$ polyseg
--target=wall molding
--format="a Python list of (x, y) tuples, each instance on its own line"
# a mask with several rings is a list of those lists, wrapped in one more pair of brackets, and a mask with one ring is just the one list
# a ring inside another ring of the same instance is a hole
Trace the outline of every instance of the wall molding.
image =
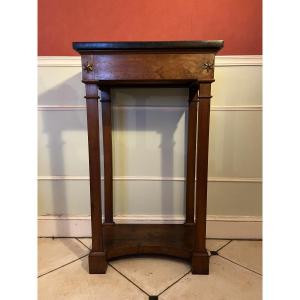
[[(227, 216), (209, 215), (207, 218), (207, 237), (210, 238), (237, 239), (262, 239), (262, 217), (256, 216)], [(38, 216), (38, 237), (91, 237), (90, 216)], [(123, 215), (121, 216), (117, 216), (113, 219), (116, 223), (127, 224), (131, 223), (134, 224), (182, 224), (184, 221), (184, 216), (180, 215)]]
[[(262, 55), (235, 55), (231, 56), (216, 56), (215, 63), (215, 67), (241, 66), (262, 66)], [(38, 67), (81, 67), (81, 58), (78, 56), (38, 56)]]
[[(114, 176), (113, 179), (115, 181), (179, 181), (183, 182), (185, 181), (185, 177), (171, 177), (151, 176)], [(208, 177), (208, 182), (232, 182), (255, 183), (260, 183), (262, 182), (262, 178), (253, 178), (233, 177)], [(49, 175), (51, 176), (38, 176), (38, 180), (41, 181), (65, 180), (80, 181), (89, 180), (89, 176), (71, 176), (63, 175), (57, 176), (53, 175), (53, 176)], [(103, 176), (100, 180), (104, 180)]]
[[(159, 107), (160, 110), (169, 111), (183, 111), (183, 110), (187, 111), (187, 107), (183, 106), (174, 107), (174, 106), (151, 106), (147, 105), (143, 106), (139, 105), (134, 106), (132, 105), (113, 105), (112, 109), (115, 110), (128, 110), (132, 109), (136, 110), (143, 109), (151, 110), (152, 109), (157, 110), (158, 107)], [(69, 111), (78, 110), (83, 111), (87, 110), (85, 105), (39, 105), (38, 107), (38, 111)], [(262, 105), (249, 105), (247, 106), (211, 106), (211, 111), (262, 111)]]
[(215, 61), (215, 65), (216, 67), (245, 66), (262, 66), (263, 64), (263, 56), (261, 55), (236, 55), (232, 56), (216, 56)]

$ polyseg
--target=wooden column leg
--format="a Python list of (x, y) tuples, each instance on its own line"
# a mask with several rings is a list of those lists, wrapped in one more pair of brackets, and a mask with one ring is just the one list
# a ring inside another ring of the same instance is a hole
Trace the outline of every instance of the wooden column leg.
[(111, 113), (111, 103), (110, 88), (105, 87), (101, 89), (101, 101), (102, 113), (103, 135), (104, 161), (104, 190), (105, 200), (104, 204), (105, 210), (105, 224), (114, 224), (113, 217), (113, 196), (112, 161), (112, 136)]
[(101, 274), (106, 272), (107, 264), (103, 242), (103, 237), (101, 203), (100, 167), (100, 155), (99, 132), (98, 93), (98, 88), (96, 84), (86, 84), (86, 91), (87, 119), (88, 133), (89, 155), (90, 186), (91, 217), (92, 241), (92, 249), (89, 255), (89, 273), (94, 274)]
[(210, 106), (210, 84), (200, 84), (199, 90), (198, 115), (198, 124), (197, 147), (197, 165), (196, 188), (196, 215), (195, 238), (195, 244), (192, 259), (192, 274), (209, 274), (209, 256), (205, 246), (206, 240), (206, 221), (207, 199), (208, 154), (209, 138), (209, 128)]
[(198, 85), (189, 88), (189, 101), (188, 124), (188, 133), (187, 156), (187, 164), (186, 187), (186, 219), (185, 224), (188, 225), (194, 224), (194, 215), (195, 193), (195, 172), (196, 150), (196, 135), (197, 113), (197, 109)]

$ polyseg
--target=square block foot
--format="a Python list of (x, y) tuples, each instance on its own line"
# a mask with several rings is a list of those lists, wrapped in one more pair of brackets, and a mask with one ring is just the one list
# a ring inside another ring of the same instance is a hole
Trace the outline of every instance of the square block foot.
[(192, 274), (197, 274), (208, 275), (209, 273), (209, 256), (207, 252), (194, 252), (192, 256)]
[(106, 272), (107, 266), (107, 262), (105, 252), (90, 252), (89, 257), (89, 273), (92, 274), (105, 274)]

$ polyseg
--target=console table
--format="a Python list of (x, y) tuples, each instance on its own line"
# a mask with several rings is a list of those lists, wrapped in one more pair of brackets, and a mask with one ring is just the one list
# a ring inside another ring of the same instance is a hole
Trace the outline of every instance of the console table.
[[(209, 274), (209, 256), (205, 246), (206, 236), (207, 178), (211, 84), (214, 80), (214, 65), (215, 55), (223, 46), (223, 41), (218, 40), (210, 41), (201, 40), (197, 41), (153, 42), (73, 42), (73, 48), (81, 55), (82, 65), (82, 81), (85, 85), (86, 97), (89, 155), (92, 244), (92, 249), (89, 255), (89, 273), (106, 273), (107, 261), (113, 258), (127, 255), (142, 254), (160, 254), (184, 258), (191, 261), (193, 274)], [(147, 86), (154, 87), (185, 87), (189, 89), (188, 128), (187, 162), (186, 179), (186, 219), (184, 224), (114, 224), (113, 217), (112, 146), (111, 105), (111, 88), (124, 86), (135, 87)], [(102, 109), (104, 160), (104, 222), (102, 223), (100, 176), (99, 118), (98, 113), (99, 89)]]

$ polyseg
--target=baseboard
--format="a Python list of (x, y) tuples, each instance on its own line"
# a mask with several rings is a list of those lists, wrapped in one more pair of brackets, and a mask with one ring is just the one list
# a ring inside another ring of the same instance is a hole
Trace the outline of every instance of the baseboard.
[[(234, 239), (262, 239), (262, 218), (254, 216), (215, 216), (211, 215), (207, 217), (207, 238)], [(72, 217), (66, 216), (38, 216), (38, 237), (90, 237), (91, 235), (90, 216), (76, 216)], [(124, 215), (122, 216), (116, 216), (113, 220), (117, 223), (154, 224), (162, 224), (166, 223), (171, 224), (179, 224), (184, 222), (184, 216), (140, 215)]]

